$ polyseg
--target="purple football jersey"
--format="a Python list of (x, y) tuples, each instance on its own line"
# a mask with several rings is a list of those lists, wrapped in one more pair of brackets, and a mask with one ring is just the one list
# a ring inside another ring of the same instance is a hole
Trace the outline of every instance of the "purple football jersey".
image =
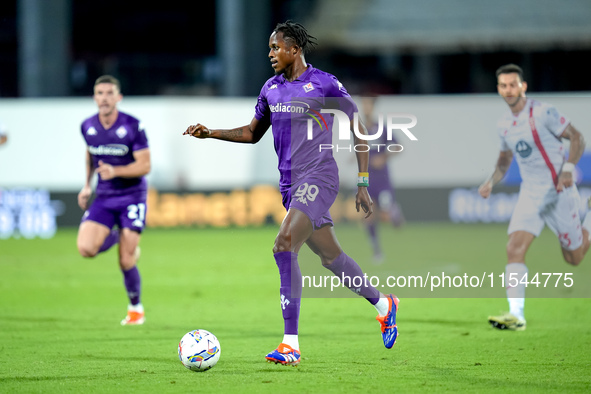
[[(100, 122), (97, 114), (85, 120), (81, 126), (81, 131), (87, 145), (93, 161), (94, 167), (98, 167), (99, 160), (114, 166), (126, 165), (135, 162), (132, 152), (148, 148), (148, 143), (146, 135), (138, 119), (119, 111), (118, 117), (114, 124), (106, 131)], [(147, 192), (147, 184), (145, 177), (131, 178), (116, 177), (110, 180), (103, 180), (99, 177), (96, 192), (97, 196), (101, 197), (118, 196), (130, 194)]]
[[(330, 114), (321, 114), (321, 109), (337, 109), (345, 113), (352, 119), (357, 107), (344, 87), (335, 77), (308, 64), (307, 70), (298, 78), (292, 82), (287, 81), (283, 74), (272, 77), (262, 87), (255, 109), (255, 117), (259, 120), (263, 119), (270, 122), (274, 139), (274, 144), (278, 159), (278, 168), (280, 172), (280, 189), (284, 191), (300, 180), (308, 176), (318, 174), (331, 179), (338, 184), (338, 169), (331, 149), (319, 149), (321, 144), (332, 144), (332, 129), (334, 117)], [(312, 127), (313, 137), (309, 137), (309, 127)]]

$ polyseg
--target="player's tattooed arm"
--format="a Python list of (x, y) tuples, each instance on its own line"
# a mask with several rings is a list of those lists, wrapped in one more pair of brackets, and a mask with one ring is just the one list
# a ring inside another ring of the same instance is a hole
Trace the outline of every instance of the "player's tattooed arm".
[(243, 127), (239, 127), (241, 128), (237, 128), (229, 130), (222, 130), (220, 135), (221, 139), (228, 140), (232, 141), (241, 139), (243, 135)]
[(222, 129), (210, 129), (200, 123), (195, 125), (190, 125), (182, 135), (190, 135), (199, 139), (212, 138), (234, 142), (249, 142), (248, 140), (244, 140), (244, 129), (249, 126), (243, 126), (238, 128), (226, 130)]
[(241, 127), (230, 129), (209, 129), (202, 124), (190, 125), (182, 135), (190, 135), (197, 138), (213, 138), (232, 142), (245, 143), (255, 143), (259, 141), (270, 126), (269, 122), (260, 121), (254, 117), (250, 124)]
[(219, 130), (211, 130), (211, 137), (226, 141), (242, 143), (253, 143), (253, 134), (250, 129), (250, 125), (246, 125), (241, 127), (231, 129)]

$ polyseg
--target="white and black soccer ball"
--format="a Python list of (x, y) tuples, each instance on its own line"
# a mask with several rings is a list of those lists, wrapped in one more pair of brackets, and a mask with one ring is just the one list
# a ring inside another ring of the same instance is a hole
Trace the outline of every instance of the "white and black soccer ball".
[(178, 355), (181, 362), (188, 369), (198, 372), (205, 371), (213, 367), (219, 360), (221, 353), (221, 348), (218, 339), (211, 332), (201, 329), (197, 329), (189, 332), (182, 337), (178, 346)]

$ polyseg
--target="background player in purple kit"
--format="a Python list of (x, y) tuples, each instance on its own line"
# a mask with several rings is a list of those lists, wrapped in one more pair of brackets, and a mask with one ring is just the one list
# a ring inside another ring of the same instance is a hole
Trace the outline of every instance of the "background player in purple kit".
[[(98, 107), (98, 113), (87, 119), (81, 124), (81, 131), (87, 145), (86, 158), (86, 182), (78, 197), (79, 205), (85, 212), (79, 228), (77, 243), (80, 254), (84, 257), (93, 257), (119, 242), (119, 265), (123, 274), (125, 287), (129, 298), (127, 317), (121, 321), (121, 325), (134, 325), (143, 324), (145, 319), (143, 306), (140, 301), (141, 289), (141, 278), (136, 264), (139, 257), (139, 247), (140, 235), (144, 227), (146, 214), (147, 183), (144, 176), (149, 173), (151, 164), (147, 138), (140, 120), (117, 110), (117, 104), (122, 98), (119, 81), (110, 75), (98, 77), (94, 86), (94, 99)], [(99, 175), (96, 190), (96, 197), (89, 208), (89, 203), (92, 192), (91, 182), (95, 172)]]
[[(390, 221), (395, 227), (399, 227), (403, 225), (405, 221), (403, 214), (399, 205), (396, 200), (394, 187), (388, 165), (388, 162), (394, 155), (401, 154), (394, 151), (396, 146), (392, 147), (390, 152), (386, 147), (396, 143), (396, 141), (387, 141), (387, 133), (383, 132), (379, 138), (372, 141), (370, 146), (369, 171), (372, 181), (368, 188), (369, 195), (377, 208), (376, 214), (369, 217), (366, 222), (366, 226), (372, 245), (374, 262), (381, 263), (384, 257), (379, 239), (378, 226), (381, 219), (381, 213), (385, 213)], [(379, 126), (376, 122), (374, 113), (376, 97), (364, 97), (361, 103), (362, 109), (369, 134), (375, 134)]]
[[(274, 257), (280, 273), (280, 288), (281, 304), (284, 322), (284, 337), (279, 347), (265, 356), (268, 361), (288, 365), (298, 365), (301, 358), (299, 349), (298, 332), (302, 281), (297, 254), (304, 243), (321, 259), (322, 264), (337, 276), (362, 277), (363, 273), (357, 263), (343, 252), (335, 235), (329, 209), (333, 203), (339, 190), (338, 169), (331, 150), (319, 150), (320, 144), (331, 144), (333, 118), (324, 114), (325, 130), (316, 129), (313, 139), (308, 139), (307, 127), (319, 127), (322, 122), (307, 122), (336, 100), (351, 119), (356, 107), (346, 90), (335, 77), (306, 63), (304, 54), (316, 41), (302, 25), (288, 21), (277, 25), (269, 39), (269, 56), (275, 75), (265, 83), (258, 98), (254, 117), (248, 125), (229, 130), (210, 129), (200, 124), (189, 126), (184, 133), (199, 138), (215, 138), (232, 142), (257, 143), (271, 125), (272, 129), (280, 174), (280, 188), (287, 213), (281, 225), (273, 247)], [(365, 282), (357, 288), (350, 282), (344, 284), (376, 307), (385, 347), (392, 348), (397, 338), (396, 316), (399, 300), (392, 295), (386, 296)], [(362, 209), (369, 216), (372, 212), (372, 201), (367, 191), (368, 179), (368, 152), (357, 153), (359, 173), (356, 202), (357, 210)], [(355, 144), (364, 144), (359, 138), (355, 137)], [(361, 132), (366, 133), (365, 129), (360, 125)]]

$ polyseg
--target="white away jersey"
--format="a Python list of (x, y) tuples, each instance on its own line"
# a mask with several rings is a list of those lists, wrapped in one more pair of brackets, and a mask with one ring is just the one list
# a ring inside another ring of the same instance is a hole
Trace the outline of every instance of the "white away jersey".
[(528, 98), (524, 109), (516, 116), (510, 110), (499, 120), (498, 129), (500, 140), (500, 149), (504, 151), (511, 150), (518, 164), (524, 187), (539, 189), (546, 189), (553, 188), (556, 184), (558, 175), (564, 161), (565, 149), (560, 137), (570, 122), (567, 118), (562, 115), (551, 105)]

